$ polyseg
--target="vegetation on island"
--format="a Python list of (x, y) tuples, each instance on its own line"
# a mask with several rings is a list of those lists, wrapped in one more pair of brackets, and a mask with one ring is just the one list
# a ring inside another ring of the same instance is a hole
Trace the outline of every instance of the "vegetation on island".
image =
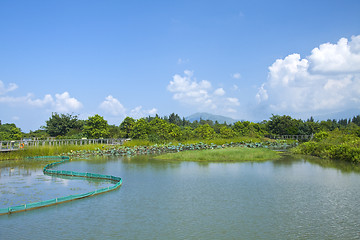
[(348, 128), (342, 129), (335, 128), (337, 129), (329, 132), (327, 131), (321, 131), (315, 134), (313, 140), (304, 143), (300, 145), (296, 148), (292, 150), (293, 153), (297, 153), (315, 156), (323, 158), (327, 158), (337, 160), (346, 161), (354, 163), (360, 163), (360, 127), (352, 124)]
[(280, 158), (281, 156), (279, 152), (273, 151), (267, 148), (254, 148), (254, 149), (243, 147), (233, 147), (235, 148), (216, 149), (209, 151), (203, 151), (199, 150), (193, 151), (186, 151), (174, 153), (169, 153), (161, 155), (155, 157), (156, 159), (165, 160), (193, 161), (220, 162), (237, 162), (254, 161), (258, 161), (275, 160)]

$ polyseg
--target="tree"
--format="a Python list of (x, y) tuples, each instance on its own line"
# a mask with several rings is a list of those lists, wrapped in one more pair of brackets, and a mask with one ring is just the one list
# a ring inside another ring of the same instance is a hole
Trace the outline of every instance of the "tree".
[(223, 138), (231, 138), (235, 136), (235, 132), (230, 128), (226, 126), (224, 126), (220, 128), (220, 137)]
[(64, 114), (59, 115), (58, 113), (52, 113), (52, 116), (46, 122), (46, 124), (45, 129), (48, 134), (53, 137), (60, 136), (64, 136), (71, 130), (77, 129), (76, 130), (78, 131), (75, 132), (80, 132), (83, 124), (82, 121), (78, 120), (78, 115)]
[(148, 135), (150, 131), (150, 127), (148, 122), (143, 118), (139, 119), (134, 123), (133, 129), (130, 135), (131, 138), (138, 139), (148, 139)]
[(198, 126), (194, 131), (195, 133), (195, 137), (202, 139), (211, 139), (215, 137), (215, 132), (213, 128), (208, 124)]
[(110, 135), (109, 128), (107, 121), (101, 116), (97, 114), (92, 117), (89, 117), (85, 124), (84, 128), (84, 132), (87, 137), (90, 138), (105, 138), (109, 136)]
[(298, 126), (298, 120), (293, 119), (289, 116), (284, 115), (282, 116), (277, 115), (273, 115), (267, 123), (268, 131), (273, 134), (284, 135), (297, 135), (299, 131)]
[(123, 137), (128, 138), (129, 138), (133, 129), (135, 122), (135, 120), (134, 119), (130, 117), (126, 117), (120, 125), (120, 130), (123, 136)]
[(23, 134), (22, 133), (20, 128), (17, 128), (15, 124), (14, 123), (8, 124), (9, 123), (0, 125), (0, 139), (1, 141), (10, 140), (19, 140), (21, 139)]
[(152, 141), (156, 142), (160, 140), (166, 140), (170, 139), (170, 133), (169, 135), (170, 129), (170, 124), (166, 121), (162, 119), (158, 118), (154, 118), (149, 124), (150, 129), (150, 135), (149, 139)]
[(183, 130), (182, 128), (181, 135), (181, 139), (186, 140), (193, 139), (194, 137), (194, 132), (192, 128), (190, 126), (186, 126), (186, 128), (185, 126)]

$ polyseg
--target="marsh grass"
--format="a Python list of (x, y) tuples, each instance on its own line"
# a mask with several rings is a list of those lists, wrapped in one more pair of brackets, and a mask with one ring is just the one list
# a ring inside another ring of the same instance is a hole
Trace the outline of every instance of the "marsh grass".
[(254, 161), (258, 161), (275, 160), (281, 157), (280, 153), (264, 148), (253, 148), (235, 147), (233, 148), (218, 149), (206, 150), (201, 150), (187, 151), (175, 153), (170, 153), (162, 155), (155, 157), (156, 159), (167, 160), (192, 161), (207, 162), (237, 162)]
[(1, 152), (0, 155), (0, 161), (3, 160), (17, 160), (22, 159), (26, 157), (39, 156), (55, 156), (72, 151), (87, 150), (94, 150), (100, 148), (105, 148), (104, 144), (92, 144), (90, 145), (72, 145), (50, 146), (37, 146), (25, 147), (24, 149), (16, 151), (8, 152)]

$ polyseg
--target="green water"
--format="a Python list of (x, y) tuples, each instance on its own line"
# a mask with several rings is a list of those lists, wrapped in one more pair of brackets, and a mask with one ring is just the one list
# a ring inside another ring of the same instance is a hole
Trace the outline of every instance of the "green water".
[[(209, 163), (156, 161), (146, 158), (123, 158), (107, 160), (98, 159), (73, 161), (60, 166), (64, 170), (99, 173), (123, 177), (123, 184), (120, 189), (104, 194), (51, 207), (9, 215), (0, 216), (0, 239), (360, 239), (360, 174), (354, 166), (334, 162), (300, 158), (287, 158), (282, 160), (259, 163)], [(51, 198), (53, 194), (66, 195), (74, 191), (85, 191), (100, 188), (107, 183), (62, 179), (41, 177), (41, 165), (29, 169), (13, 166), (0, 168), (0, 204), (4, 205), (4, 201), (14, 201), (9, 195), (12, 188), (16, 187), (16, 201), (29, 201), (34, 194), (39, 198)], [(18, 171), (19, 174), (8, 175)]]

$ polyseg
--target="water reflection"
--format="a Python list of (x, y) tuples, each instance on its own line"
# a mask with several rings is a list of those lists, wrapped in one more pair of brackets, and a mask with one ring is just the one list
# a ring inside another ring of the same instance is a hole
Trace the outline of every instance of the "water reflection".
[(287, 167), (291, 168), (293, 164), (304, 162), (308, 162), (315, 165), (318, 165), (324, 168), (329, 168), (338, 170), (342, 173), (360, 173), (360, 164), (356, 164), (347, 162), (328, 159), (323, 159), (315, 157), (302, 155), (284, 154), (282, 155), (284, 156), (280, 159), (272, 162), (274, 166), (278, 166)]
[[(84, 160), (75, 160), (59, 166), (64, 170), (108, 174), (123, 177), (124, 183), (120, 190), (79, 201), (50, 208), (27, 212), (22, 214), (0, 218), (0, 229), (1, 239), (39, 239), (43, 238), (62, 239), (248, 239), (358, 239), (360, 226), (358, 200), (360, 196), (360, 175), (356, 169), (351, 169), (351, 164), (341, 164), (300, 156), (285, 156), (277, 161), (234, 163), (179, 162), (155, 160), (148, 156), (128, 158), (96, 158)], [(50, 189), (57, 193), (73, 188), (73, 191), (82, 191), (84, 187), (70, 186), (73, 182), (83, 182), (88, 188), (89, 182), (60, 179), (42, 175), (42, 165), (36, 170), (31, 170), (31, 179), (35, 179), (36, 186), (30, 185), (21, 174), (26, 168), (12, 170), (21, 173), (10, 177), (11, 183), (5, 184), (7, 188), (3, 188), (3, 179), (7, 179), (9, 169), (2, 168), (4, 175), (0, 182), (0, 189), (6, 190), (18, 186), (16, 194), (35, 192), (34, 196)], [(25, 191), (23, 186), (38, 187), (36, 191)], [(51, 226), (51, 231), (44, 231), (43, 226)], [(93, 224), (89, 219), (96, 219)]]

